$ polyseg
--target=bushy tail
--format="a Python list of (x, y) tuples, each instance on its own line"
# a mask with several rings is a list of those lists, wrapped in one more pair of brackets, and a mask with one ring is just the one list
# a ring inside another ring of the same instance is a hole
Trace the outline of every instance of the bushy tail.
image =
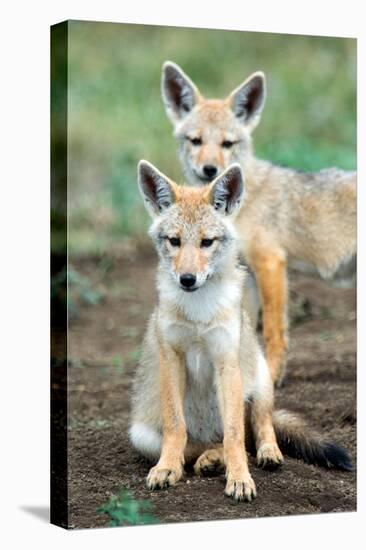
[(278, 444), (283, 453), (295, 458), (300, 458), (309, 464), (313, 464), (327, 468), (331, 468), (349, 471), (353, 470), (351, 459), (347, 451), (334, 443), (324, 440), (321, 436), (310, 429), (302, 419), (298, 416), (285, 410), (276, 410), (273, 415), (273, 422), (276, 434)]

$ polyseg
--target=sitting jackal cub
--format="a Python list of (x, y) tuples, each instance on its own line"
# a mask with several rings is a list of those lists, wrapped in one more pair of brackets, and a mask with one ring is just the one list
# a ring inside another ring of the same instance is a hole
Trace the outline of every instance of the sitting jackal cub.
[(238, 264), (238, 243), (233, 223), (244, 196), (243, 176), (239, 165), (233, 165), (205, 188), (178, 186), (145, 161), (141, 161), (138, 170), (139, 187), (153, 220), (149, 233), (153, 240), (160, 258), (157, 281), (159, 296), (158, 304), (151, 318), (144, 341), (142, 358), (135, 378), (130, 436), (133, 446), (147, 458), (158, 461), (148, 474), (147, 485), (151, 489), (173, 485), (182, 477), (184, 461), (195, 460), (194, 470), (197, 474), (225, 467), (227, 481), (224, 493), (238, 500), (250, 500), (256, 496), (255, 484), (249, 472), (245, 447), (244, 414), (248, 415), (255, 442), (258, 465), (274, 467), (284, 461), (275, 436), (288, 454), (328, 467), (351, 469), (350, 459), (345, 451), (309, 432), (302, 421), (284, 411), (273, 413), (273, 385), (269, 370), (247, 315), (243, 284), (246, 273)]

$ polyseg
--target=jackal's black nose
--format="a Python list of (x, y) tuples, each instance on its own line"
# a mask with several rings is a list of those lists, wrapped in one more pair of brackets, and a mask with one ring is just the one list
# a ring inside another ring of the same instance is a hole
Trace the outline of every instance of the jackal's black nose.
[(188, 273), (187, 273), (180, 276), (180, 281), (181, 285), (187, 288), (193, 287), (196, 282), (196, 276), (192, 274)]
[(215, 177), (217, 173), (217, 169), (215, 166), (211, 165), (204, 165), (203, 168), (203, 172), (206, 177), (211, 178)]

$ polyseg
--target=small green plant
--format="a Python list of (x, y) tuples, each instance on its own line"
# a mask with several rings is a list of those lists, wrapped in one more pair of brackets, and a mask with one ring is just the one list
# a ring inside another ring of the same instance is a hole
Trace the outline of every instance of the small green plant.
[(139, 360), (141, 356), (141, 348), (139, 347), (136, 348), (131, 350), (127, 353), (126, 358), (127, 361), (135, 362), (139, 361)]
[(109, 498), (108, 502), (96, 509), (98, 514), (105, 514), (109, 516), (109, 526), (121, 526), (134, 525), (153, 524), (159, 520), (149, 513), (151, 511), (152, 505), (149, 501), (143, 500), (138, 501), (132, 498), (132, 497), (126, 489), (121, 489), (117, 495), (113, 495)]
[(122, 357), (118, 354), (113, 357), (112, 358), (112, 364), (116, 369), (120, 369), (124, 367), (123, 366)]
[(112, 358), (112, 364), (115, 369), (121, 372), (125, 369), (123, 369), (123, 364), (122, 357), (118, 354)]

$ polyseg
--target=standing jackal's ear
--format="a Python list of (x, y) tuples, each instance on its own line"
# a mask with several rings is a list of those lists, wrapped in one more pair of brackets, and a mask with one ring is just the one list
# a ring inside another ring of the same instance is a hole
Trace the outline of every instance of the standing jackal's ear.
[(244, 197), (244, 179), (241, 168), (239, 164), (231, 164), (229, 168), (214, 180), (211, 185), (210, 194), (210, 201), (214, 208), (226, 215), (230, 215), (238, 211)]
[(175, 201), (175, 196), (174, 185), (165, 175), (160, 172), (151, 164), (145, 160), (141, 160), (138, 165), (138, 183), (140, 191), (144, 199), (145, 205), (152, 217), (158, 215), (171, 206)]
[(228, 100), (230, 106), (237, 118), (239, 118), (244, 124), (248, 125), (251, 130), (254, 129), (259, 122), (262, 110), (264, 106), (266, 95), (266, 84), (264, 72), (255, 72), (229, 95)]
[(163, 65), (161, 88), (163, 100), (168, 117), (175, 123), (184, 118), (194, 107), (200, 98), (200, 94), (197, 88), (180, 67), (170, 61), (166, 61)]

